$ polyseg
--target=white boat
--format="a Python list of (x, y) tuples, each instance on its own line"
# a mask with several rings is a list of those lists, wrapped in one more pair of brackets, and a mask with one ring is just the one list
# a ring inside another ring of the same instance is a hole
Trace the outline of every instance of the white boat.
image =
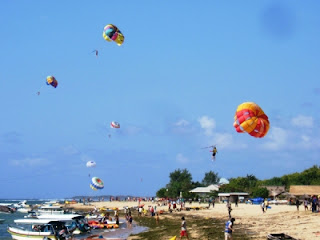
[[(67, 229), (64, 222), (59, 221), (43, 220), (33, 219), (33, 221), (31, 222), (20, 223), (20, 227), (19, 225), (15, 226), (8, 226), (7, 231), (11, 234), (12, 238), (17, 240), (21, 240), (40, 239), (40, 238), (45, 239), (57, 240), (64, 239), (65, 239), (67, 235), (68, 237), (70, 234)], [(22, 219), (25, 220), (27, 219)]]
[(32, 210), (30, 209), (32, 208), (26, 208), (22, 207), (24, 208), (18, 208), (17, 211), (23, 213), (27, 213)]
[(91, 229), (87, 221), (84, 216), (75, 214), (66, 214), (60, 215), (62, 214), (58, 215), (39, 215), (43, 217), (44, 218), (39, 218), (37, 219), (33, 218), (17, 219), (13, 221), (17, 224), (43, 224), (49, 221), (57, 221), (64, 222), (65, 226), (67, 226), (68, 230), (74, 234), (79, 234), (89, 232)]
[(38, 209), (38, 213), (43, 214), (53, 214), (55, 215), (60, 214), (64, 214), (65, 212), (65, 211), (62, 206), (56, 206), (48, 205), (44, 205), (39, 208)]

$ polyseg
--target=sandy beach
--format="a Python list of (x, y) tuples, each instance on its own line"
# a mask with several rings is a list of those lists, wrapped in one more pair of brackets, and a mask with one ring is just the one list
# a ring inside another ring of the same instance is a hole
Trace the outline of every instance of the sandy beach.
[[(319, 213), (313, 213), (309, 210), (305, 211), (302, 205), (298, 212), (296, 206), (282, 205), (271, 205), (271, 209), (268, 209), (264, 214), (262, 211), (260, 205), (240, 204), (236, 207), (232, 203), (232, 217), (236, 218), (234, 235), (237, 235), (237, 230), (241, 230), (254, 239), (266, 239), (266, 236), (270, 233), (284, 233), (292, 237), (303, 240), (320, 239), (320, 231), (318, 228), (318, 221)], [(196, 216), (208, 219), (214, 218), (226, 221), (228, 217), (228, 213), (226, 205), (221, 203), (216, 203), (213, 209), (212, 205), (210, 209), (183, 211), (170, 214), (165, 214), (161, 216), (162, 219), (169, 218), (176, 214), (185, 215), (187, 219), (191, 217)], [(81, 204), (73, 204), (69, 206), (78, 209), (86, 209), (95, 207), (99, 208), (103, 207), (108, 208), (117, 208), (121, 209), (124, 207), (135, 207), (139, 204), (136, 202), (120, 202), (114, 201), (112, 202), (93, 202), (90, 206)], [(186, 207), (206, 207), (209, 205), (205, 203), (202, 204), (196, 203), (190, 204), (186, 202)], [(147, 202), (141, 202), (141, 204), (145, 204), (145, 206), (155, 206), (157, 203)], [(157, 206), (157, 210), (168, 210), (168, 206)], [(193, 236), (192, 230), (190, 230), (190, 235)]]

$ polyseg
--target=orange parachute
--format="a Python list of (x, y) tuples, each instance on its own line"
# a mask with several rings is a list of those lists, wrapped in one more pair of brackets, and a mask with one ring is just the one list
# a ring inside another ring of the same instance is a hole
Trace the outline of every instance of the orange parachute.
[(259, 138), (260, 138), (264, 137), (267, 133), (269, 129), (269, 121), (267, 116), (263, 111), (256, 103), (250, 102), (247, 102), (240, 104), (237, 109), (234, 118), (235, 122), (233, 124), (237, 132), (241, 133), (246, 132), (252, 136)]

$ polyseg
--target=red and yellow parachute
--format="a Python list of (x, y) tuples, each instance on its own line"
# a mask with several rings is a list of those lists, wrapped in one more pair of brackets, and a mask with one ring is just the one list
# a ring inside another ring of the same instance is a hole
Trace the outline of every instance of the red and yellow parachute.
[(256, 103), (252, 102), (247, 102), (240, 104), (237, 109), (234, 118), (235, 122), (233, 124), (237, 132), (241, 133), (246, 132), (252, 136), (255, 137), (260, 138), (264, 137), (267, 133), (269, 129), (269, 121), (267, 116), (263, 111)]

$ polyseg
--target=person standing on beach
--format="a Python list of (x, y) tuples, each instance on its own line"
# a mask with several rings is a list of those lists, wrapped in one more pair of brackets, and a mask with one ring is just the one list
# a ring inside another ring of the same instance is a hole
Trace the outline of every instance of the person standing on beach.
[(189, 239), (188, 236), (186, 225), (186, 222), (184, 217), (181, 218), (182, 221), (181, 226), (180, 237), (179, 239), (181, 240), (182, 238), (183, 237), (187, 237), (185, 238)]
[(307, 209), (308, 211), (308, 202), (307, 198), (305, 198), (304, 203), (305, 212)]
[(265, 204), (264, 200), (261, 204), (261, 207), (264, 214), (265, 212)]
[(233, 224), (235, 220), (235, 218), (231, 218), (230, 220), (226, 222), (225, 229), (225, 240), (232, 240), (232, 232), (234, 231), (233, 228)]
[(297, 211), (299, 211), (299, 208), (300, 202), (297, 198), (296, 203)]
[(128, 225), (130, 229), (132, 227), (132, 223), (133, 219), (131, 215), (129, 215), (128, 220)]
[(159, 225), (159, 214), (157, 212), (156, 217), (156, 224)]
[(231, 218), (231, 212), (232, 210), (230, 201), (228, 199), (227, 205), (229, 218)]

